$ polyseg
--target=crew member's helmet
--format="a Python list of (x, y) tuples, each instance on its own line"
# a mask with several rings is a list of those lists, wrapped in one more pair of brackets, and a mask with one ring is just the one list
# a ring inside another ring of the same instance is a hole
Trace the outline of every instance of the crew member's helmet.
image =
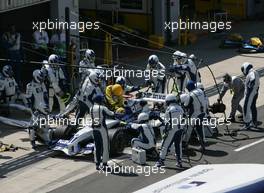
[(138, 122), (139, 123), (143, 123), (148, 121), (149, 119), (149, 114), (147, 113), (140, 113), (138, 116), (138, 120), (137, 118)]
[(159, 60), (157, 56), (155, 55), (151, 55), (148, 60), (148, 64), (149, 64), (151, 68), (156, 68), (159, 62)]
[(94, 72), (91, 72), (89, 75), (89, 79), (92, 83), (97, 85), (98, 83), (99, 85), (100, 80), (99, 82), (99, 77), (98, 73)]
[(191, 80), (190, 79), (187, 83), (186, 87), (189, 92), (195, 89), (196, 88), (195, 83), (195, 82)]
[(5, 65), (2, 70), (3, 75), (6, 77), (12, 78), (14, 75), (14, 73), (12, 67), (9, 65)]
[(112, 86), (112, 91), (113, 95), (118, 96), (122, 96), (123, 94), (123, 89), (121, 85), (120, 84), (116, 84)]
[(85, 52), (85, 60), (86, 58), (89, 62), (94, 63), (95, 59), (95, 52), (93, 50), (89, 49), (88, 48)]
[(42, 83), (44, 80), (44, 76), (41, 70), (34, 70), (33, 73), (33, 77), (34, 81), (38, 83)]
[(253, 65), (251, 63), (247, 62), (246, 62), (242, 64), (241, 69), (242, 73), (245, 75), (246, 75), (250, 72), (248, 71), (253, 68)]

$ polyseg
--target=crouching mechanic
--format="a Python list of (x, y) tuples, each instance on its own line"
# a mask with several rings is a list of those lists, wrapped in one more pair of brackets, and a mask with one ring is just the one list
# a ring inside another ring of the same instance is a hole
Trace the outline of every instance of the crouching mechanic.
[(89, 75), (84, 81), (81, 87), (78, 98), (79, 100), (79, 109), (76, 117), (78, 121), (79, 118), (83, 118), (85, 114), (91, 112), (89, 111), (93, 104), (93, 98), (98, 95), (103, 95), (103, 92), (101, 91), (100, 84), (100, 80), (99, 74), (95, 72), (91, 72)]
[(121, 85), (119, 84), (113, 84), (115, 85), (110, 85), (106, 87), (105, 96), (106, 94), (106, 101), (110, 109), (111, 110), (117, 113), (125, 113), (124, 104), (124, 96), (123, 98), (124, 91)]
[(186, 109), (188, 110), (188, 117), (189, 115), (191, 125), (188, 127), (185, 138), (185, 142), (187, 145), (189, 141), (193, 131), (194, 128), (199, 138), (199, 139), (201, 147), (201, 151), (205, 151), (204, 136), (203, 120), (206, 114), (207, 105), (208, 105), (207, 99), (202, 90), (198, 88), (196, 88), (195, 83), (192, 81), (188, 81), (187, 85), (186, 87), (189, 92), (188, 94), (182, 94), (181, 97), (181, 101)]
[[(33, 112), (37, 112), (37, 114), (40, 114), (44, 116), (48, 115), (49, 110), (48, 101), (48, 95), (46, 87), (44, 83), (44, 79), (43, 74), (40, 70), (35, 70), (33, 73), (33, 79), (28, 85), (27, 83), (26, 95), (28, 102), (28, 104), (31, 108)], [(29, 134), (32, 147), (35, 148), (36, 144), (35, 143), (36, 138), (35, 129), (33, 128), (29, 130)], [(44, 128), (44, 132), (48, 132), (47, 128)], [(51, 142), (49, 141), (51, 140), (47, 140), (47, 143)]]
[(152, 127), (148, 122), (149, 122), (149, 113), (145, 113), (145, 112), (139, 114), (137, 120), (138, 123), (136, 123), (128, 124), (127, 127), (129, 129), (134, 129), (138, 131), (139, 132), (139, 136), (138, 138), (134, 138), (131, 140), (131, 144), (132, 148), (137, 148), (146, 150), (150, 150), (156, 147), (155, 135), (154, 131)]
[[(229, 88), (230, 90), (233, 95), (231, 102), (231, 111), (228, 119), (232, 122), (235, 122), (235, 116), (237, 109), (242, 115), (243, 111), (241, 105), (239, 104), (242, 99), (243, 99), (244, 95), (244, 83), (241, 78), (240, 78), (236, 76), (232, 76), (232, 78), (228, 73), (226, 74), (225, 74), (223, 78), (224, 84), (220, 92), (220, 97), (219, 95), (218, 101), (220, 102), (226, 93)], [(240, 117), (242, 118), (241, 115)]]
[(146, 71), (149, 71), (150, 75), (149, 80), (146, 79), (146, 84), (149, 85), (153, 84), (152, 91), (153, 92), (160, 93), (164, 93), (165, 89), (166, 80), (165, 73), (166, 68), (165, 67), (159, 60), (159, 58), (155, 55), (151, 55), (148, 60), (148, 65), (147, 63)]
[(170, 94), (166, 96), (165, 100), (167, 108), (165, 114), (165, 127), (163, 140), (162, 142), (161, 149), (158, 162), (156, 164), (157, 168), (158, 167), (164, 166), (164, 161), (167, 154), (172, 144), (173, 142), (175, 146), (176, 157), (177, 161), (177, 165), (178, 167), (182, 167), (182, 144), (183, 126), (181, 122), (182, 118), (183, 118), (184, 112), (182, 108), (179, 104), (180, 100), (179, 98), (172, 94)]
[[(90, 110), (91, 114), (92, 122), (93, 133), (95, 145), (95, 155), (96, 169), (98, 170), (102, 168), (103, 166), (103, 169), (107, 169), (107, 163), (109, 159), (109, 141), (107, 128), (105, 120), (106, 120), (107, 116), (110, 117), (114, 117), (114, 112), (110, 111), (106, 106), (103, 106), (104, 99), (104, 95), (98, 95), (93, 98), (95, 104), (92, 106)], [(102, 166), (100, 165), (103, 164)]]
[(258, 117), (256, 103), (258, 96), (259, 87), (260, 83), (259, 78), (259, 73), (253, 69), (253, 65), (247, 62), (246, 62), (242, 65), (241, 69), (243, 73), (246, 77), (245, 84), (245, 90), (244, 92), (245, 98), (243, 110), (243, 113), (245, 125), (243, 129), (250, 129), (250, 127), (257, 127), (258, 122), (257, 121), (257, 115)]

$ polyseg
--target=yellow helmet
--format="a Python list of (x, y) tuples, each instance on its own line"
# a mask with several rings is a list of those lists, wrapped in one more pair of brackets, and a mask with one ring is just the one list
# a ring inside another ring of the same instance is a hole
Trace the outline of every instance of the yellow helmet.
[(116, 84), (112, 86), (112, 91), (113, 95), (118, 96), (122, 96), (123, 94), (123, 89), (121, 85), (120, 84)]

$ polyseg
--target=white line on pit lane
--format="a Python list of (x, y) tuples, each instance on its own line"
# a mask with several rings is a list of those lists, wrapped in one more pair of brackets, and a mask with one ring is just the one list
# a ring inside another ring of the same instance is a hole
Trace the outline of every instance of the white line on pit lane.
[(237, 152), (241, 151), (250, 147), (258, 144), (264, 142), (264, 138), (262, 139), (261, 139), (250, 144), (246, 145), (234, 150), (236, 152)]

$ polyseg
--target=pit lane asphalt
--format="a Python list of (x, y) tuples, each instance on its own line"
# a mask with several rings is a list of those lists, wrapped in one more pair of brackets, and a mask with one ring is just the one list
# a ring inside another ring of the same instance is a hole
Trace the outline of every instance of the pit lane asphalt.
[[(165, 165), (166, 164), (165, 173), (156, 174), (152, 173), (148, 176), (145, 176), (148, 172), (141, 174), (134, 172), (118, 172), (106, 175), (106, 174), (97, 172), (52, 191), (49, 193), (87, 193), (91, 192), (102, 193), (126, 193), (135, 191), (182, 171), (183, 170), (176, 169), (175, 164), (175, 160), (173, 155), (168, 155)], [(221, 139), (226, 140), (225, 142), (213, 139), (209, 139), (210, 144), (207, 148), (205, 154), (199, 162), (191, 161), (192, 166), (200, 164), (217, 164), (240, 163), (257, 163), (264, 164), (264, 142), (255, 145), (235, 153), (234, 149), (250, 144), (264, 138), (264, 124), (262, 122), (256, 131), (242, 131), (234, 138), (241, 139), (246, 139), (244, 140), (237, 140), (225, 135), (218, 137)], [(134, 164), (129, 158), (131, 157), (127, 155), (127, 159), (119, 163), (122, 166), (133, 166), (138, 169), (138, 165)], [(258, 107), (258, 121), (264, 122), (263, 112), (264, 114), (264, 106)], [(193, 152), (189, 159), (195, 160), (199, 159), (201, 155), (198, 151), (191, 151)], [(228, 128), (231, 130), (235, 130), (241, 127), (242, 123), (234, 123)], [(187, 169), (191, 167), (185, 155), (184, 158), (185, 162), (183, 168)], [(156, 163), (153, 161), (147, 162), (147, 166), (152, 166)], [(225, 127), (219, 127), (220, 134), (224, 133)], [(199, 146), (191, 146), (193, 149)]]

